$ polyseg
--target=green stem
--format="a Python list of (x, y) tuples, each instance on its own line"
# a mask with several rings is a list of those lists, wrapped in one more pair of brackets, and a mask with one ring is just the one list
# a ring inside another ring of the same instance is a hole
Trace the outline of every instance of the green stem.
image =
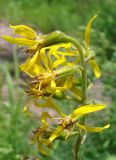
[(80, 160), (80, 156), (79, 152), (81, 144), (82, 138), (81, 136), (77, 136), (76, 139), (76, 141), (74, 147), (73, 154), (74, 160)]
[(13, 54), (14, 66), (15, 74), (15, 78), (18, 82), (20, 76), (19, 73), (19, 69), (18, 65), (19, 67), (18, 59), (16, 51), (16, 46), (13, 46), (13, 50), (12, 48)]
[[(86, 104), (87, 92), (87, 81), (86, 66), (84, 54), (84, 51), (79, 42), (74, 39), (70, 37), (67, 37), (68, 40), (74, 44), (77, 48), (80, 54), (81, 63), (81, 67), (84, 69), (80, 71), (82, 71), (82, 104)], [(81, 134), (77, 136), (76, 142), (74, 148), (73, 157), (74, 155), (74, 160), (80, 160), (80, 155), (79, 153), (82, 142), (84, 138), (85, 132), (83, 131), (81, 131)], [(85, 119), (83, 116), (82, 122), (83, 126), (85, 122)]]
[[(81, 65), (83, 69), (82, 72), (82, 96), (83, 94), (82, 100), (82, 104), (85, 104), (86, 103), (87, 91), (87, 78), (86, 69), (86, 65), (85, 61), (84, 52), (82, 48), (80, 46), (79, 51), (81, 59)], [(82, 133), (83, 134), (78, 135), (76, 141), (74, 148), (74, 160), (80, 160), (80, 154), (79, 153), (82, 142), (85, 134), (83, 130)], [(85, 122), (85, 119), (83, 116), (82, 122), (83, 126)], [(76, 42), (75, 41), (75, 45), (78, 47), (79, 44)]]

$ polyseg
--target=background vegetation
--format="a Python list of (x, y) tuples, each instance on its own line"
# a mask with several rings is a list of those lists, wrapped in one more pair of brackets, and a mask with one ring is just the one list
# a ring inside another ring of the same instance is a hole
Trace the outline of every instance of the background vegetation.
[[(56, 30), (60, 30), (65, 32), (70, 35), (74, 36), (80, 40), (84, 38), (84, 29), (88, 21), (94, 14), (98, 14), (99, 16), (93, 26), (91, 42), (91, 46), (95, 51), (97, 55), (97, 59), (102, 69), (102, 78), (97, 83), (99, 87), (93, 91), (94, 97), (98, 96), (102, 100), (109, 104), (109, 108), (105, 114), (96, 116), (96, 122), (99, 118), (99, 124), (107, 121), (111, 124), (111, 128), (99, 134), (89, 134), (86, 143), (82, 149), (82, 154), (83, 160), (116, 160), (116, 118), (115, 113), (116, 109), (116, 48), (115, 44), (116, 36), (116, 0), (67, 0), (43, 0), (45, 1), (37, 0), (30, 1), (28, 0), (0, 0), (0, 23), (9, 23), (15, 25), (20, 24), (24, 24), (29, 25), (36, 29), (38, 32), (47, 33)], [(25, 102), (24, 96), (22, 88), (22, 81), (18, 68), (18, 60), (17, 55), (14, 48), (9, 53), (13, 58), (13, 60), (8, 59), (0, 59), (0, 128), (0, 160), (16, 160), (20, 159), (22, 155), (37, 156), (39, 155), (34, 148), (35, 147), (28, 144), (28, 139), (30, 132), (34, 127), (36, 125), (34, 121), (30, 120), (24, 115), (23, 110), (23, 106)], [(65, 157), (67, 160), (71, 160), (72, 155), (71, 146), (73, 142), (73, 139), (70, 139), (68, 143), (64, 143), (56, 142), (53, 147), (53, 151), (51, 153), (51, 157), (47, 160), (63, 160)], [(0, 58), (1, 56), (4, 49), (0, 49)], [(68, 106), (64, 101), (64, 107)]]

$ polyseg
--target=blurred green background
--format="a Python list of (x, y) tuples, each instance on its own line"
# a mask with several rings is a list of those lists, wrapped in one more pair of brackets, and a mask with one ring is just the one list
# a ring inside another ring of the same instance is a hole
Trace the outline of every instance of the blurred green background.
[[(84, 30), (86, 25), (89, 20), (93, 15), (98, 14), (98, 17), (94, 23), (91, 33), (91, 48), (95, 50), (96, 54), (96, 58), (102, 70), (102, 78), (98, 81), (94, 80), (95, 86), (91, 94), (95, 98), (97, 98), (104, 102), (108, 104), (108, 108), (103, 115), (97, 115), (94, 119), (99, 125), (105, 123), (111, 123), (111, 128), (99, 134), (93, 133), (88, 135), (85, 145), (82, 146), (81, 150), (82, 160), (116, 160), (116, 48), (115, 44), (116, 38), (116, 0), (42, 0), (0, 0), (0, 34), (7, 34), (11, 35), (11, 31), (9, 30), (8, 25), (9, 24), (15, 25), (22, 24), (28, 25), (34, 28), (39, 33), (47, 33), (51, 32), (55, 30), (60, 30), (69, 34), (80, 40), (84, 40)], [(25, 104), (25, 100), (23, 91), (22, 86), (23, 81), (21, 77), (18, 69), (19, 61), (22, 61), (24, 58), (17, 47), (11, 45), (0, 39), (0, 160), (16, 160), (21, 159), (22, 155), (27, 155), (31, 157), (35, 157), (39, 156), (38, 152), (36, 151), (35, 146), (31, 146), (28, 142), (31, 130), (36, 126), (35, 122), (27, 117), (23, 112), (23, 105)], [(55, 142), (50, 158), (42, 158), (48, 160), (61, 160), (65, 159), (70, 160), (72, 159), (72, 147), (74, 143), (74, 139), (71, 139), (67, 142)], [(63, 107), (68, 106), (65, 101)]]

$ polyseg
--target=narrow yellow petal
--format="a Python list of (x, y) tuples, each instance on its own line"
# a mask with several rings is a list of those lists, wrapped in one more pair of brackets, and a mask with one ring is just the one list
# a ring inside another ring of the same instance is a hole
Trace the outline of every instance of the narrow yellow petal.
[(61, 58), (60, 58), (53, 63), (53, 68), (56, 68), (57, 67), (66, 61), (67, 60), (63, 57)]
[(63, 126), (59, 126), (59, 127), (55, 129), (55, 132), (54, 130), (48, 141), (48, 144), (52, 142), (53, 141), (62, 134), (63, 130)]
[(15, 44), (17, 44), (23, 46), (33, 46), (37, 44), (38, 42), (34, 40), (30, 40), (25, 38), (14, 38), (10, 36), (2, 36), (2, 38), (10, 43)]
[(38, 65), (37, 64), (39, 60), (38, 61), (39, 53), (40, 52), (36, 52), (33, 56), (32, 58), (28, 58), (25, 63), (20, 65), (20, 70), (24, 72), (30, 76), (32, 76), (30, 77), (36, 76), (41, 73), (45, 72), (45, 69)]
[(89, 48), (90, 42), (90, 32), (92, 23), (97, 16), (96, 14), (88, 23), (85, 30), (85, 42), (88, 48)]
[(82, 129), (89, 132), (100, 132), (104, 130), (105, 129), (109, 128), (110, 126), (110, 124), (106, 125), (103, 127), (93, 127), (81, 125), (77, 123), (76, 124), (77, 126)]
[[(39, 53), (38, 50), (30, 60), (30, 65), (32, 65), (36, 64), (36, 63), (38, 59)], [(28, 65), (28, 67), (29, 67), (29, 66)]]
[(64, 52), (62, 51), (57, 51), (55, 52), (59, 55), (68, 56), (75, 56), (76, 58), (77, 54), (76, 56), (77, 51)]
[(43, 63), (45, 67), (48, 71), (51, 71), (49, 67), (48, 60), (45, 54), (46, 49), (44, 48), (43, 47), (40, 51), (40, 55)]
[(38, 149), (41, 154), (45, 156), (48, 156), (48, 152), (44, 150), (46, 149), (43, 148), (43, 146), (42, 142), (39, 142), (38, 140)]
[(52, 49), (53, 48), (52, 52), (54, 50), (55, 51), (62, 48), (63, 50), (63, 48), (68, 49), (70, 49), (72, 44), (70, 43), (61, 43), (53, 45), (45, 48), (50, 49)]
[(55, 45), (51, 45), (53, 46), (45, 47), (45, 49), (49, 49), (48, 54), (48, 56), (52, 56), (52, 55), (57, 59), (59, 59), (59, 57), (56, 53), (56, 46)]
[(26, 62), (26, 63), (20, 65), (20, 69), (21, 71), (26, 73), (27, 74), (31, 77), (37, 76), (39, 74), (45, 72), (44, 68), (41, 67), (36, 64), (35, 63), (33, 67), (32, 64), (29, 68), (28, 66), (28, 62), (29, 58)]
[(10, 26), (14, 31), (14, 33), (18, 34), (25, 37), (26, 38), (31, 39), (35, 39), (37, 36), (35, 31), (31, 28), (25, 25), (18, 25), (14, 26), (10, 25)]
[(72, 87), (72, 85), (73, 77), (71, 76), (67, 76), (66, 80), (64, 84), (64, 85), (61, 90), (66, 90)]
[(106, 107), (104, 104), (88, 104), (90, 105), (85, 105), (78, 108), (74, 110), (70, 116), (71, 116), (71, 119), (77, 119), (84, 115), (89, 113), (94, 112), (101, 110)]
[(101, 73), (100, 69), (95, 60), (89, 60), (89, 64), (90, 64), (96, 77), (97, 78), (101, 77)]
[(27, 115), (32, 117), (32, 115), (29, 111), (28, 109), (28, 105), (25, 105), (23, 111), (24, 109), (24, 111)]
[(47, 107), (51, 108), (57, 112), (61, 117), (65, 117), (66, 115), (62, 112), (60, 108), (53, 100), (54, 99), (49, 98), (47, 99), (46, 99), (44, 103), (41, 104), (36, 102), (34, 103), (36, 107), (40, 108), (44, 108)]
[(47, 118), (52, 118), (48, 112), (43, 112), (41, 115), (41, 119), (42, 123), (46, 124), (47, 122)]
[(54, 94), (54, 93), (56, 89), (56, 84), (54, 80), (51, 80), (51, 83), (50, 88), (52, 93)]
[(48, 128), (48, 124), (44, 124), (42, 127), (37, 129), (37, 131), (34, 136), (33, 139), (31, 139), (30, 143), (33, 144), (37, 142), (39, 140), (40, 140), (42, 133), (46, 131), (45, 130)]
[(51, 99), (49, 98), (46, 102), (48, 106), (52, 108), (58, 112), (60, 116), (65, 117), (65, 115), (61, 110), (59, 106)]
[(48, 60), (49, 67), (52, 72), (53, 69), (53, 62), (52, 61), (54, 60), (52, 60), (50, 55), (48, 54), (47, 58)]

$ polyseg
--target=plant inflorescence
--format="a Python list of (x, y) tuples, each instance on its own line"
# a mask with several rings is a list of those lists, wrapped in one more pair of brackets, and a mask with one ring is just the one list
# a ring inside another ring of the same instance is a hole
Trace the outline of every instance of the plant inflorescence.
[[(88, 98), (88, 93), (92, 85), (92, 83), (88, 71), (91, 67), (94, 73), (96, 78), (100, 78), (101, 74), (100, 70), (95, 60), (94, 61), (95, 54), (90, 48), (90, 31), (93, 20), (96, 18), (96, 14), (89, 22), (85, 30), (85, 38), (84, 43), (80, 43), (74, 38), (67, 35), (60, 31), (56, 31), (46, 35), (39, 35), (31, 28), (27, 26), (23, 25), (14, 26), (10, 25), (14, 33), (20, 35), (20, 37), (3, 36), (4, 39), (11, 43), (16, 44), (20, 46), (26, 46), (24, 52), (29, 56), (24, 63), (20, 65), (20, 70), (25, 73), (26, 77), (26, 82), (25, 93), (29, 96), (29, 101), (24, 107), (24, 111), (31, 117), (35, 116), (31, 110), (29, 109), (35, 107), (39, 110), (40, 114), (39, 120), (41, 123), (33, 132), (33, 136), (31, 140), (32, 144), (36, 143), (39, 151), (42, 155), (47, 156), (52, 143), (56, 140), (66, 140), (72, 136), (77, 139), (74, 147), (73, 154), (74, 160), (80, 160), (79, 150), (82, 143), (84, 142), (87, 132), (98, 132), (102, 131), (110, 126), (109, 124), (102, 127), (91, 127), (86, 124), (86, 118), (85, 120), (87, 114), (101, 110), (105, 108), (105, 104), (99, 104), (95, 102)], [(59, 101), (64, 100), (70, 101), (74, 101), (76, 105), (73, 108), (72, 112), (68, 114), (62, 110), (63, 106), (59, 106)], [(51, 109), (57, 114), (51, 114), (49, 109)]]

